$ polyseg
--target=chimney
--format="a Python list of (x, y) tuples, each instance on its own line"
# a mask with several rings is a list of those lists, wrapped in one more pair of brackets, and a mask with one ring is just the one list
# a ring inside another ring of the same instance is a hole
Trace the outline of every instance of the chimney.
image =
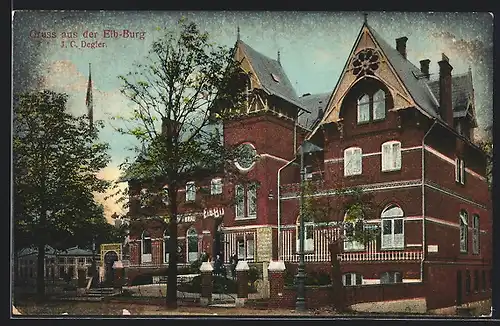
[(428, 79), (430, 78), (429, 69), (430, 61), (429, 59), (425, 59), (420, 61), (420, 68), (421, 72), (426, 79)]
[(449, 63), (449, 59), (443, 52), (442, 56), (442, 60), (438, 62), (439, 66), (439, 97), (440, 113), (442, 118), (447, 122), (450, 127), (454, 128), (453, 118), (452, 95), (452, 79), (451, 72), (453, 68)]
[(406, 59), (407, 57), (406, 47), (406, 43), (408, 39), (405, 35), (404, 37), (396, 38), (396, 48), (399, 53)]

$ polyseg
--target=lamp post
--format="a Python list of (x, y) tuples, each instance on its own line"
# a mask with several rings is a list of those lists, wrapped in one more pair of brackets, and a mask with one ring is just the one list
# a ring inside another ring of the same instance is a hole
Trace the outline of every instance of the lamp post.
[(299, 260), (298, 271), (296, 277), (297, 285), (296, 311), (306, 311), (305, 302), (305, 282), (306, 274), (305, 276), (304, 244), (305, 240), (304, 219), (303, 205), (304, 199), (304, 187), (305, 175), (304, 158), (305, 154), (309, 155), (313, 153), (322, 151), (323, 149), (306, 140), (302, 144), (299, 149), (300, 159), (300, 193), (299, 206), (300, 210), (299, 212), (300, 216), (299, 237)]

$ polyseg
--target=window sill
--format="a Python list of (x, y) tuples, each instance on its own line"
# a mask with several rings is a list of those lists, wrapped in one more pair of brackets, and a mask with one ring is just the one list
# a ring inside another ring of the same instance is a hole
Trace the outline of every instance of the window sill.
[(345, 175), (344, 173), (344, 177), (350, 178), (351, 177), (362, 176), (362, 173), (356, 173), (358, 174), (353, 174)]
[(258, 217), (256, 216), (249, 216), (247, 217), (235, 217), (235, 221), (248, 220), (254, 220)]
[(380, 250), (383, 251), (403, 251), (407, 248), (403, 247), (381, 247)]
[(389, 169), (381, 170), (381, 172), (394, 172), (401, 171), (401, 168), (395, 168), (393, 169)]

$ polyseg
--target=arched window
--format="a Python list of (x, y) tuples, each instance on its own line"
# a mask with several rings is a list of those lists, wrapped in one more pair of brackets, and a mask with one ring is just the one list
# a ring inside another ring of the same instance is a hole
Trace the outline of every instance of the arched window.
[(391, 204), (383, 210), (381, 216), (382, 222), (382, 226), (381, 249), (399, 249), (404, 247), (404, 223), (403, 219), (404, 213), (402, 209), (397, 205)]
[(380, 88), (373, 96), (373, 120), (377, 120), (384, 119), (386, 114), (386, 109), (385, 92), (381, 89)]
[(356, 219), (349, 215), (349, 211), (347, 211), (344, 217), (344, 251), (359, 251), (365, 249), (365, 245), (361, 242), (353, 239), (359, 232), (363, 232), (364, 228), (363, 221), (360, 219)]
[(381, 120), (385, 119), (386, 115), (386, 93), (382, 89), (378, 89), (375, 93), (363, 94), (358, 98), (357, 103), (357, 115), (358, 123), (364, 123), (372, 121)]
[(364, 94), (358, 98), (357, 105), (357, 111), (358, 123), (361, 123), (370, 121), (370, 97), (366, 94)]
[(468, 249), (468, 239), (467, 241), (468, 235), (468, 214), (465, 210), (461, 210), (459, 215), (460, 233), (460, 252), (465, 253), (467, 253)]
[[(310, 252), (314, 251), (314, 222), (306, 221), (304, 223), (304, 252)], [(300, 251), (300, 215), (297, 219), (296, 226), (296, 252), (299, 253)]]
[(480, 224), (479, 215), (475, 214), (472, 217), (473, 226), (472, 243), (472, 250), (473, 254), (479, 254), (480, 252)]
[(141, 238), (141, 253), (142, 257), (141, 262), (146, 263), (151, 262), (152, 260), (152, 241), (150, 236), (148, 232), (147, 231), (143, 231)]
[(164, 242), (163, 246), (164, 254), (164, 262), (166, 265), (169, 261), (169, 254), (170, 250), (169, 249), (169, 242), (170, 236), (168, 230), (169, 229), (165, 229), (163, 236)]
[(194, 228), (190, 228), (187, 232), (186, 241), (187, 241), (188, 261), (188, 262), (192, 262), (197, 260), (198, 258), (198, 235), (195, 229)]

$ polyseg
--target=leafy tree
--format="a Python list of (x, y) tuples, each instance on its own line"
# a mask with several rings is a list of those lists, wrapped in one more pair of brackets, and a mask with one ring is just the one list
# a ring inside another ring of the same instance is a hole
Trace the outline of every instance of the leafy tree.
[(122, 84), (122, 93), (135, 104), (130, 116), (114, 117), (123, 123), (124, 127), (116, 127), (120, 133), (134, 137), (139, 144), (133, 148), (134, 156), (131, 160), (127, 159), (122, 165), (126, 172), (123, 180), (133, 180), (153, 184), (150, 199), (155, 203), (152, 207), (162, 207), (168, 210), (166, 220), (170, 237), (168, 248), (170, 254), (168, 271), (167, 306), (171, 308), (177, 308), (177, 217), (180, 206), (178, 191), (184, 188), (188, 181), (199, 180), (218, 172), (224, 172), (226, 180), (234, 169), (232, 163), (237, 154), (233, 148), (224, 145), (220, 125), (221, 120), (228, 117), (232, 114), (230, 109), (241, 108), (244, 97), (241, 91), (245, 85), (241, 81), (239, 64), (233, 60), (232, 50), (210, 43), (208, 33), (202, 33), (194, 23), (181, 19), (174, 31), (167, 31), (163, 37), (153, 42), (151, 50), (143, 63), (136, 63), (134, 71), (120, 77)]
[(489, 189), (491, 190), (493, 186), (493, 142), (491, 132), (491, 128), (490, 126), (487, 130), (488, 135), (482, 140), (477, 142), (477, 145), (483, 150), (486, 155), (487, 161), (486, 172), (486, 176), (488, 183)]
[(103, 217), (103, 208), (94, 201), (94, 192), (105, 192), (110, 183), (97, 177), (97, 172), (106, 166), (110, 159), (106, 153), (109, 145), (97, 142), (98, 130), (103, 125), (99, 121), (93, 130), (89, 130), (89, 123), (85, 116), (75, 117), (66, 112), (67, 95), (45, 90), (45, 91), (17, 94), (14, 99), (13, 151), (14, 203), (14, 244), (16, 250), (28, 245), (35, 245), (38, 249), (37, 272), (37, 292), (40, 296), (45, 294), (44, 273), (45, 244), (60, 248), (71, 241), (71, 237), (81, 237), (89, 232), (86, 228), (92, 221)]

